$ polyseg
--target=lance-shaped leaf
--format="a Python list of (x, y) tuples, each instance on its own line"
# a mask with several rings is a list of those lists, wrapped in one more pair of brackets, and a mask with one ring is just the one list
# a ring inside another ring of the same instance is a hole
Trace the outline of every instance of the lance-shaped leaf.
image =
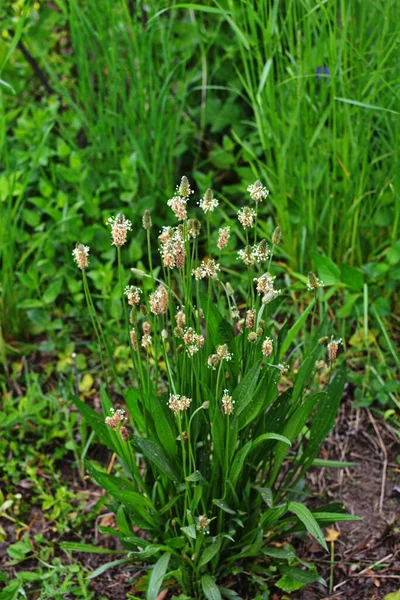
[(209, 575), (203, 575), (201, 582), (203, 592), (207, 599), (208, 600), (222, 600), (221, 594), (218, 587), (215, 582), (213, 578)]
[(160, 557), (155, 565), (154, 565), (150, 579), (146, 599), (149, 600), (156, 600), (163, 581), (165, 575), (167, 571), (168, 566), (171, 554), (169, 553), (165, 553)]
[(318, 523), (315, 518), (311, 512), (307, 507), (300, 503), (296, 502), (288, 502), (288, 510), (294, 513), (300, 520), (304, 525), (309, 533), (317, 540), (326, 551), (329, 551), (322, 531)]
[(235, 403), (235, 414), (238, 418), (241, 413), (245, 410), (251, 400), (257, 385), (260, 373), (260, 367), (261, 361), (257, 361), (249, 370), (240, 382), (233, 392), (232, 396)]
[(104, 417), (95, 412), (93, 409), (76, 397), (73, 397), (75, 405), (76, 405), (79, 411), (92, 428), (100, 441), (105, 444), (108, 448), (114, 452), (117, 452), (116, 448), (110, 434), (110, 431), (106, 425), (105, 426)]
[[(297, 438), (305, 425), (319, 399), (326, 396), (325, 392), (321, 392), (310, 396), (294, 411), (286, 422), (282, 432), (283, 436), (292, 442)], [(278, 442), (274, 452), (274, 463), (268, 482), (268, 487), (272, 487), (280, 470), (283, 461), (288, 451), (288, 447), (286, 443), (282, 442)]]
[(148, 439), (136, 437), (134, 437), (134, 442), (144, 455), (160, 473), (175, 481), (181, 480), (177, 471), (158, 444)]

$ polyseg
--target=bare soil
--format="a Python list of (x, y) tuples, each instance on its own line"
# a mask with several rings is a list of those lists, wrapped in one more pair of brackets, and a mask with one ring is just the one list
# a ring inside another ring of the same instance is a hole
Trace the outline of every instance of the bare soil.
[[(333, 588), (331, 594), (320, 584), (312, 585), (292, 596), (293, 600), (377, 600), (392, 592), (400, 590), (400, 468), (396, 461), (400, 448), (397, 436), (387, 423), (375, 417), (368, 409), (352, 409), (347, 402), (342, 407), (338, 423), (325, 445), (324, 452), (326, 458), (358, 462), (357, 466), (342, 470), (324, 469), (309, 473), (310, 485), (318, 491), (314, 494), (314, 499), (337, 501), (343, 502), (350, 513), (362, 517), (363, 521), (340, 523), (334, 527), (340, 534), (335, 543), (335, 563), (333, 571)], [(301, 548), (302, 559), (314, 561), (323, 577), (329, 582), (330, 567), (313, 542)], [(277, 595), (276, 600), (282, 596)]]

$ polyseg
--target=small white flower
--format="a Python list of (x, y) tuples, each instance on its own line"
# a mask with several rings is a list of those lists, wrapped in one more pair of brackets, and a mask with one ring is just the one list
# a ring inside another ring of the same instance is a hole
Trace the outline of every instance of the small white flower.
[(76, 263), (81, 270), (85, 269), (89, 265), (88, 257), (90, 249), (89, 247), (84, 245), (80, 243), (77, 243), (76, 246), (72, 252), (72, 254)]
[(250, 194), (251, 199), (255, 201), (255, 202), (259, 202), (268, 197), (269, 193), (269, 190), (264, 187), (263, 186), (261, 182), (262, 181), (257, 180), (254, 184), (250, 185), (249, 185), (247, 189)]
[(115, 217), (111, 217), (107, 220), (107, 224), (111, 226), (111, 232), (113, 241), (112, 244), (118, 247), (122, 246), (126, 243), (127, 237), (127, 232), (132, 230), (132, 224), (123, 214), (119, 214)]
[(199, 203), (198, 203), (200, 207), (205, 213), (209, 212), (213, 212), (215, 208), (217, 208), (219, 204), (218, 200), (213, 196), (213, 191), (209, 188), (206, 192), (204, 196), (200, 201)]
[(235, 401), (232, 400), (232, 396), (229, 395), (229, 392), (226, 388), (223, 393), (222, 400), (222, 409), (225, 415), (230, 415), (233, 413), (234, 409), (234, 405)]
[(256, 217), (256, 213), (252, 208), (246, 207), (244, 207), (238, 211), (238, 219), (244, 228), (245, 229), (253, 227), (254, 221), (255, 215)]
[(171, 394), (169, 398), (168, 405), (171, 410), (176, 413), (183, 412), (189, 408), (192, 400), (189, 398), (176, 394)]

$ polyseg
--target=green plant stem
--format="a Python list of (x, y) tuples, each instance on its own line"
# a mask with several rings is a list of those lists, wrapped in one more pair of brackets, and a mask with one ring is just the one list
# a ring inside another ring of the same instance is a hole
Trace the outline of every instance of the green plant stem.
[(107, 379), (104, 360), (102, 348), (102, 339), (103, 337), (100, 325), (99, 325), (95, 309), (92, 301), (90, 292), (87, 281), (86, 273), (84, 269), (82, 271), (83, 285), (86, 301), (88, 308), (89, 314), (96, 337), (97, 338), (99, 354), (100, 358), (103, 376), (105, 383), (107, 383)]

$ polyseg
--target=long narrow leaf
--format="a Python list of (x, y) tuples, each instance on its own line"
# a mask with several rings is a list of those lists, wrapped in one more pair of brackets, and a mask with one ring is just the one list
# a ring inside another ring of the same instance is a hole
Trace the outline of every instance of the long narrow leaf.
[(301, 328), (304, 324), (308, 316), (312, 310), (314, 306), (314, 299), (300, 316), (291, 328), (287, 334), (284, 340), (280, 349), (279, 360), (280, 361), (282, 360), (285, 354)]
[(136, 437), (134, 439), (135, 443), (143, 453), (144, 456), (163, 474), (175, 481), (180, 479), (179, 475), (172, 464), (168, 459), (160, 446), (156, 443), (148, 439)]
[(213, 578), (209, 575), (203, 575), (201, 580), (202, 588), (204, 594), (208, 600), (222, 600), (221, 594)]
[(295, 502), (288, 502), (288, 510), (294, 513), (300, 520), (305, 526), (307, 530), (321, 545), (326, 551), (329, 551), (322, 531), (315, 518), (309, 509), (302, 504)]
[(79, 552), (93, 553), (102, 554), (123, 554), (127, 552), (123, 550), (110, 550), (106, 548), (101, 547), (83, 543), (75, 542), (60, 542), (60, 548), (67, 550)]
[(159, 558), (157, 562), (154, 566), (152, 572), (147, 593), (146, 600), (156, 600), (163, 581), (165, 575), (167, 571), (168, 566), (171, 554), (169, 553), (165, 553)]
[(109, 429), (107, 427), (104, 422), (104, 417), (95, 412), (95, 411), (77, 397), (73, 397), (74, 402), (77, 407), (79, 411), (92, 428), (101, 442), (105, 444), (108, 448), (114, 452), (116, 452), (115, 446), (111, 438)]

